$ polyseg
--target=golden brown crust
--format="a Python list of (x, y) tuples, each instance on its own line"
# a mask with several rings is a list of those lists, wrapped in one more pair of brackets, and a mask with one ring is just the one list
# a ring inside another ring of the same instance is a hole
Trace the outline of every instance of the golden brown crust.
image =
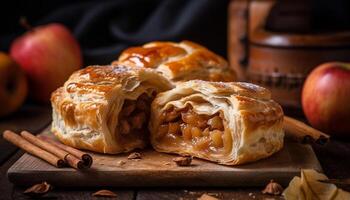
[(132, 140), (118, 133), (118, 116), (126, 99), (133, 100), (137, 99), (143, 93), (150, 94), (170, 89), (172, 87), (171, 83), (158, 73), (152, 69), (128, 67), (121, 65), (116, 65), (112, 66), (91, 66), (73, 73), (63, 86), (52, 93), (51, 99), (53, 110), (52, 132), (64, 143), (74, 147), (105, 153), (116, 153), (129, 151), (135, 148), (141, 148), (146, 144), (142, 137), (136, 137)]
[(235, 80), (235, 74), (229, 67), (227, 62), (221, 57), (208, 50), (208, 49), (198, 44), (188, 41), (183, 41), (179, 43), (167, 42), (154, 42), (148, 43), (140, 47), (132, 47), (125, 50), (120, 56), (118, 60), (113, 62), (112, 64), (123, 63), (127, 65), (138, 67), (154, 68), (162, 73), (170, 80), (174, 82), (197, 79), (201, 80), (216, 81), (224, 81), (226, 82)]
[[(152, 112), (150, 124), (151, 140), (153, 147), (157, 150), (163, 152), (177, 153), (183, 155), (190, 155), (201, 158), (228, 165), (234, 165), (246, 163), (265, 158), (280, 150), (283, 146), (283, 139), (284, 135), (283, 128), (283, 109), (275, 102), (271, 98), (270, 92), (263, 88), (253, 84), (236, 82), (224, 83), (210, 82), (195, 80), (177, 84), (177, 88), (158, 94), (152, 105)], [(211, 153), (207, 151), (199, 151), (193, 148), (192, 144), (177, 138), (177, 144), (166, 143), (160, 139), (158, 128), (164, 123), (162, 120), (163, 112), (170, 108), (174, 107), (181, 110), (189, 105), (197, 113), (211, 116), (220, 113), (224, 120), (225, 128), (224, 133), (229, 132), (231, 143), (227, 146), (232, 147), (230, 151), (220, 154)]]

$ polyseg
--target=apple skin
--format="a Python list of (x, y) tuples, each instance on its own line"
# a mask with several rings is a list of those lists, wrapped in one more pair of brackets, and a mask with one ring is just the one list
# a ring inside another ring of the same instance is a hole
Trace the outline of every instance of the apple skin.
[(10, 55), (22, 68), (25, 72), (29, 80), (30, 95), (35, 100), (41, 102), (49, 102), (50, 97), (52, 92), (64, 83), (74, 71), (78, 70), (82, 65), (82, 57), (80, 47), (78, 43), (69, 30), (63, 25), (56, 23), (40, 26), (26, 32), (26, 33), (13, 41), (10, 50)]
[(331, 63), (326, 63), (319, 66), (312, 71), (307, 78), (304, 84), (302, 92), (302, 104), (303, 110), (310, 124), (314, 127), (331, 135), (339, 137), (346, 137), (350, 138), (350, 63), (330, 62)]
[(0, 51), (0, 117), (5, 116), (15, 111), (22, 105), (26, 98), (27, 94), (27, 80), (23, 71), (13, 59), (8, 55)]

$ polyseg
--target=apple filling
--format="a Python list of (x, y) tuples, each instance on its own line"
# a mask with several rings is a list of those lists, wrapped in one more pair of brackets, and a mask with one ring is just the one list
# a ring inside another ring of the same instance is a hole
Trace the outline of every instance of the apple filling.
[(195, 113), (191, 107), (187, 107), (183, 109), (174, 109), (173, 107), (168, 110), (162, 113), (161, 122), (162, 122), (158, 130), (158, 140), (163, 143), (163, 142), (170, 145), (190, 145), (194, 151), (202, 152), (215, 153), (228, 153), (231, 149), (232, 145), (231, 140), (231, 136), (229, 131), (226, 127), (226, 123), (223, 119), (222, 113), (217, 113), (213, 115), (209, 115), (199, 114)]
[(146, 133), (147, 128), (147, 124), (150, 114), (150, 105), (154, 97), (154, 94), (150, 95), (150, 96), (145, 93), (141, 94), (136, 100), (125, 100), (119, 116), (118, 131), (122, 136), (125, 140), (130, 139), (136, 137), (143, 137)]

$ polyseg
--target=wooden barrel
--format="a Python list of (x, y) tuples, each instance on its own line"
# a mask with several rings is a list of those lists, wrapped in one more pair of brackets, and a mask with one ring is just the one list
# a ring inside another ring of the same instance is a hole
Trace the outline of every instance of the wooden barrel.
[[(274, 32), (265, 29), (266, 19), (275, 1), (263, 1), (243, 1), (231, 2), (229, 9), (229, 58), (231, 66), (238, 72), (240, 80), (252, 82), (267, 88), (272, 92), (273, 98), (283, 106), (289, 108), (300, 108), (301, 90), (305, 79), (310, 71), (321, 63), (332, 61), (350, 61), (350, 32), (341, 32), (303, 33), (298, 33)], [(231, 13), (237, 8), (242, 9), (243, 6), (246, 11), (240, 11), (247, 14), (237, 20), (237, 13)], [(244, 31), (241, 30), (237, 37), (237, 31), (239, 28), (237, 24), (240, 19), (240, 25), (244, 19), (247, 25), (241, 27)], [(235, 48), (244, 49), (244, 51), (234, 51)], [(247, 36), (244, 36), (243, 32), (247, 32)]]

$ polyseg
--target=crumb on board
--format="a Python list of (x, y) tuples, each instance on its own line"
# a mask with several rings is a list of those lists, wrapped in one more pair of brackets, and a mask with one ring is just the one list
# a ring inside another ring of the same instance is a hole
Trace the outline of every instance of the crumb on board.
[(210, 195), (204, 193), (204, 194), (197, 199), (198, 200), (219, 200), (219, 199)]
[(129, 160), (140, 159), (142, 158), (141, 154), (137, 152), (132, 152), (134, 153), (129, 154), (129, 156), (127, 157)]
[(179, 156), (181, 157), (177, 157), (172, 160), (178, 165), (176, 166), (190, 166), (192, 161), (192, 157), (188, 156)]
[(122, 166), (126, 164), (126, 161), (122, 160), (121, 160), (117, 162), (117, 166)]

